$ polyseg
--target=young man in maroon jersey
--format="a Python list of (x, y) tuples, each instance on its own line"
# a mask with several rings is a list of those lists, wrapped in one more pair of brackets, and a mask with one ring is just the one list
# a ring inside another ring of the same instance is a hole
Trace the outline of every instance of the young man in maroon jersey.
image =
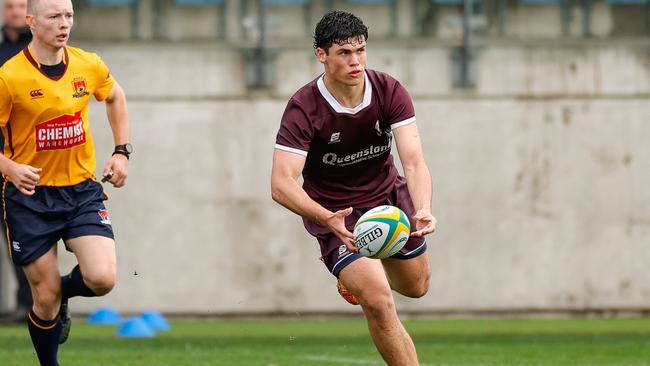
[[(359, 18), (347, 12), (333, 11), (326, 14), (316, 26), (314, 38), (315, 55), (324, 66), (324, 73), (297, 91), (289, 101), (281, 121), (273, 156), (272, 189), (273, 199), (302, 217), (306, 228), (319, 242), (324, 263), (339, 280), (340, 290), (348, 302), (361, 304), (375, 345), (388, 365), (419, 365), (415, 346), (397, 316), (391, 289), (409, 297), (418, 298), (426, 293), (429, 285), (430, 269), (424, 236), (435, 231), (436, 220), (431, 213), (431, 176), (424, 160), (412, 102), (406, 90), (392, 77), (384, 73), (366, 69), (366, 52), (367, 28)], [(369, 259), (359, 255), (351, 232), (357, 219), (370, 208), (385, 204), (397, 205), (409, 216), (413, 230), (410, 239), (402, 250), (391, 258), (380, 260)], [(404, 168), (404, 177), (399, 175), (390, 152), (393, 136)], [(302, 187), (296, 182), (301, 173), (304, 180)]]

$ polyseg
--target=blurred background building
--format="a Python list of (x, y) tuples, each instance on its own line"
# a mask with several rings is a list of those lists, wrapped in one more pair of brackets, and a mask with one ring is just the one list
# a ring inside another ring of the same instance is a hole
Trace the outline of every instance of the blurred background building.
[[(110, 210), (118, 244), (119, 280), (111, 295), (97, 299), (75, 299), (74, 309), (89, 311), (102, 304), (130, 313), (153, 308), (176, 314), (275, 314), (356, 312), (336, 294), (335, 281), (320, 262), (316, 241), (305, 233), (299, 218), (271, 201), (269, 189), (271, 158), (279, 120), (290, 94), (323, 72), (311, 45), (312, 28), (326, 10), (337, 8), (356, 12), (370, 28), (368, 66), (392, 74), (405, 85), (413, 97), (425, 152), (434, 180), (434, 213), (439, 221), (439, 231), (428, 239), (433, 272), (430, 293), (418, 301), (398, 297), (398, 308), (404, 313), (650, 312), (650, 120), (650, 1), (638, 0), (469, 0), (466, 5), (460, 0), (77, 0), (72, 44), (100, 53), (128, 94), (134, 147), (127, 188), (119, 190), (108, 187)], [(114, 146), (102, 104), (94, 104), (91, 115), (100, 171)], [(0, 285), (1, 308), (11, 308), (13, 284), (4, 272)], [(74, 259), (60, 247), (62, 272), (68, 272)]]

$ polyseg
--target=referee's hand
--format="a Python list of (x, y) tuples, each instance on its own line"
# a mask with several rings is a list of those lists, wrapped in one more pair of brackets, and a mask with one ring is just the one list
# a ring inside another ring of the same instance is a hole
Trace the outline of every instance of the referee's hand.
[(37, 168), (27, 165), (17, 163), (13, 163), (8, 175), (10, 180), (18, 190), (20, 192), (25, 195), (30, 196), (34, 194), (36, 186), (40, 178), (41, 168)]
[(103, 171), (103, 177), (109, 177), (108, 182), (112, 184), (114, 187), (119, 188), (125, 185), (128, 173), (128, 159), (126, 156), (119, 154), (114, 154), (108, 162), (105, 167)]

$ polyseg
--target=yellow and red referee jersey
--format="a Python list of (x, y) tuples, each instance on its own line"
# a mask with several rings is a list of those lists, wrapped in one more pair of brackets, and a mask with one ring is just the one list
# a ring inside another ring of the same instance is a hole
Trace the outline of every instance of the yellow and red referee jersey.
[(4, 156), (18, 163), (30, 165), (42, 169), (39, 186), (68, 186), (77, 184), (92, 177), (96, 168), (95, 153), (88, 118), (89, 96), (94, 95), (97, 100), (101, 101), (107, 98), (115, 83), (107, 67), (98, 55), (77, 48), (65, 46), (63, 61), (66, 69), (61, 77), (51, 78), (41, 71), (40, 66), (31, 53), (28, 47), (8, 61), (0, 69), (0, 123), (5, 139), (3, 152)]

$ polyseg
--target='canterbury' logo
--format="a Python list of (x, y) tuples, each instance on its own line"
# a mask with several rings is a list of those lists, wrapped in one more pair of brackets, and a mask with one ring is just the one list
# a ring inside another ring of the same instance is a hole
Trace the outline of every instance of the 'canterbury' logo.
[(43, 97), (44, 95), (42, 91), (42, 89), (34, 89), (36, 90), (31, 90), (30, 93), (31, 98), (36, 98)]

